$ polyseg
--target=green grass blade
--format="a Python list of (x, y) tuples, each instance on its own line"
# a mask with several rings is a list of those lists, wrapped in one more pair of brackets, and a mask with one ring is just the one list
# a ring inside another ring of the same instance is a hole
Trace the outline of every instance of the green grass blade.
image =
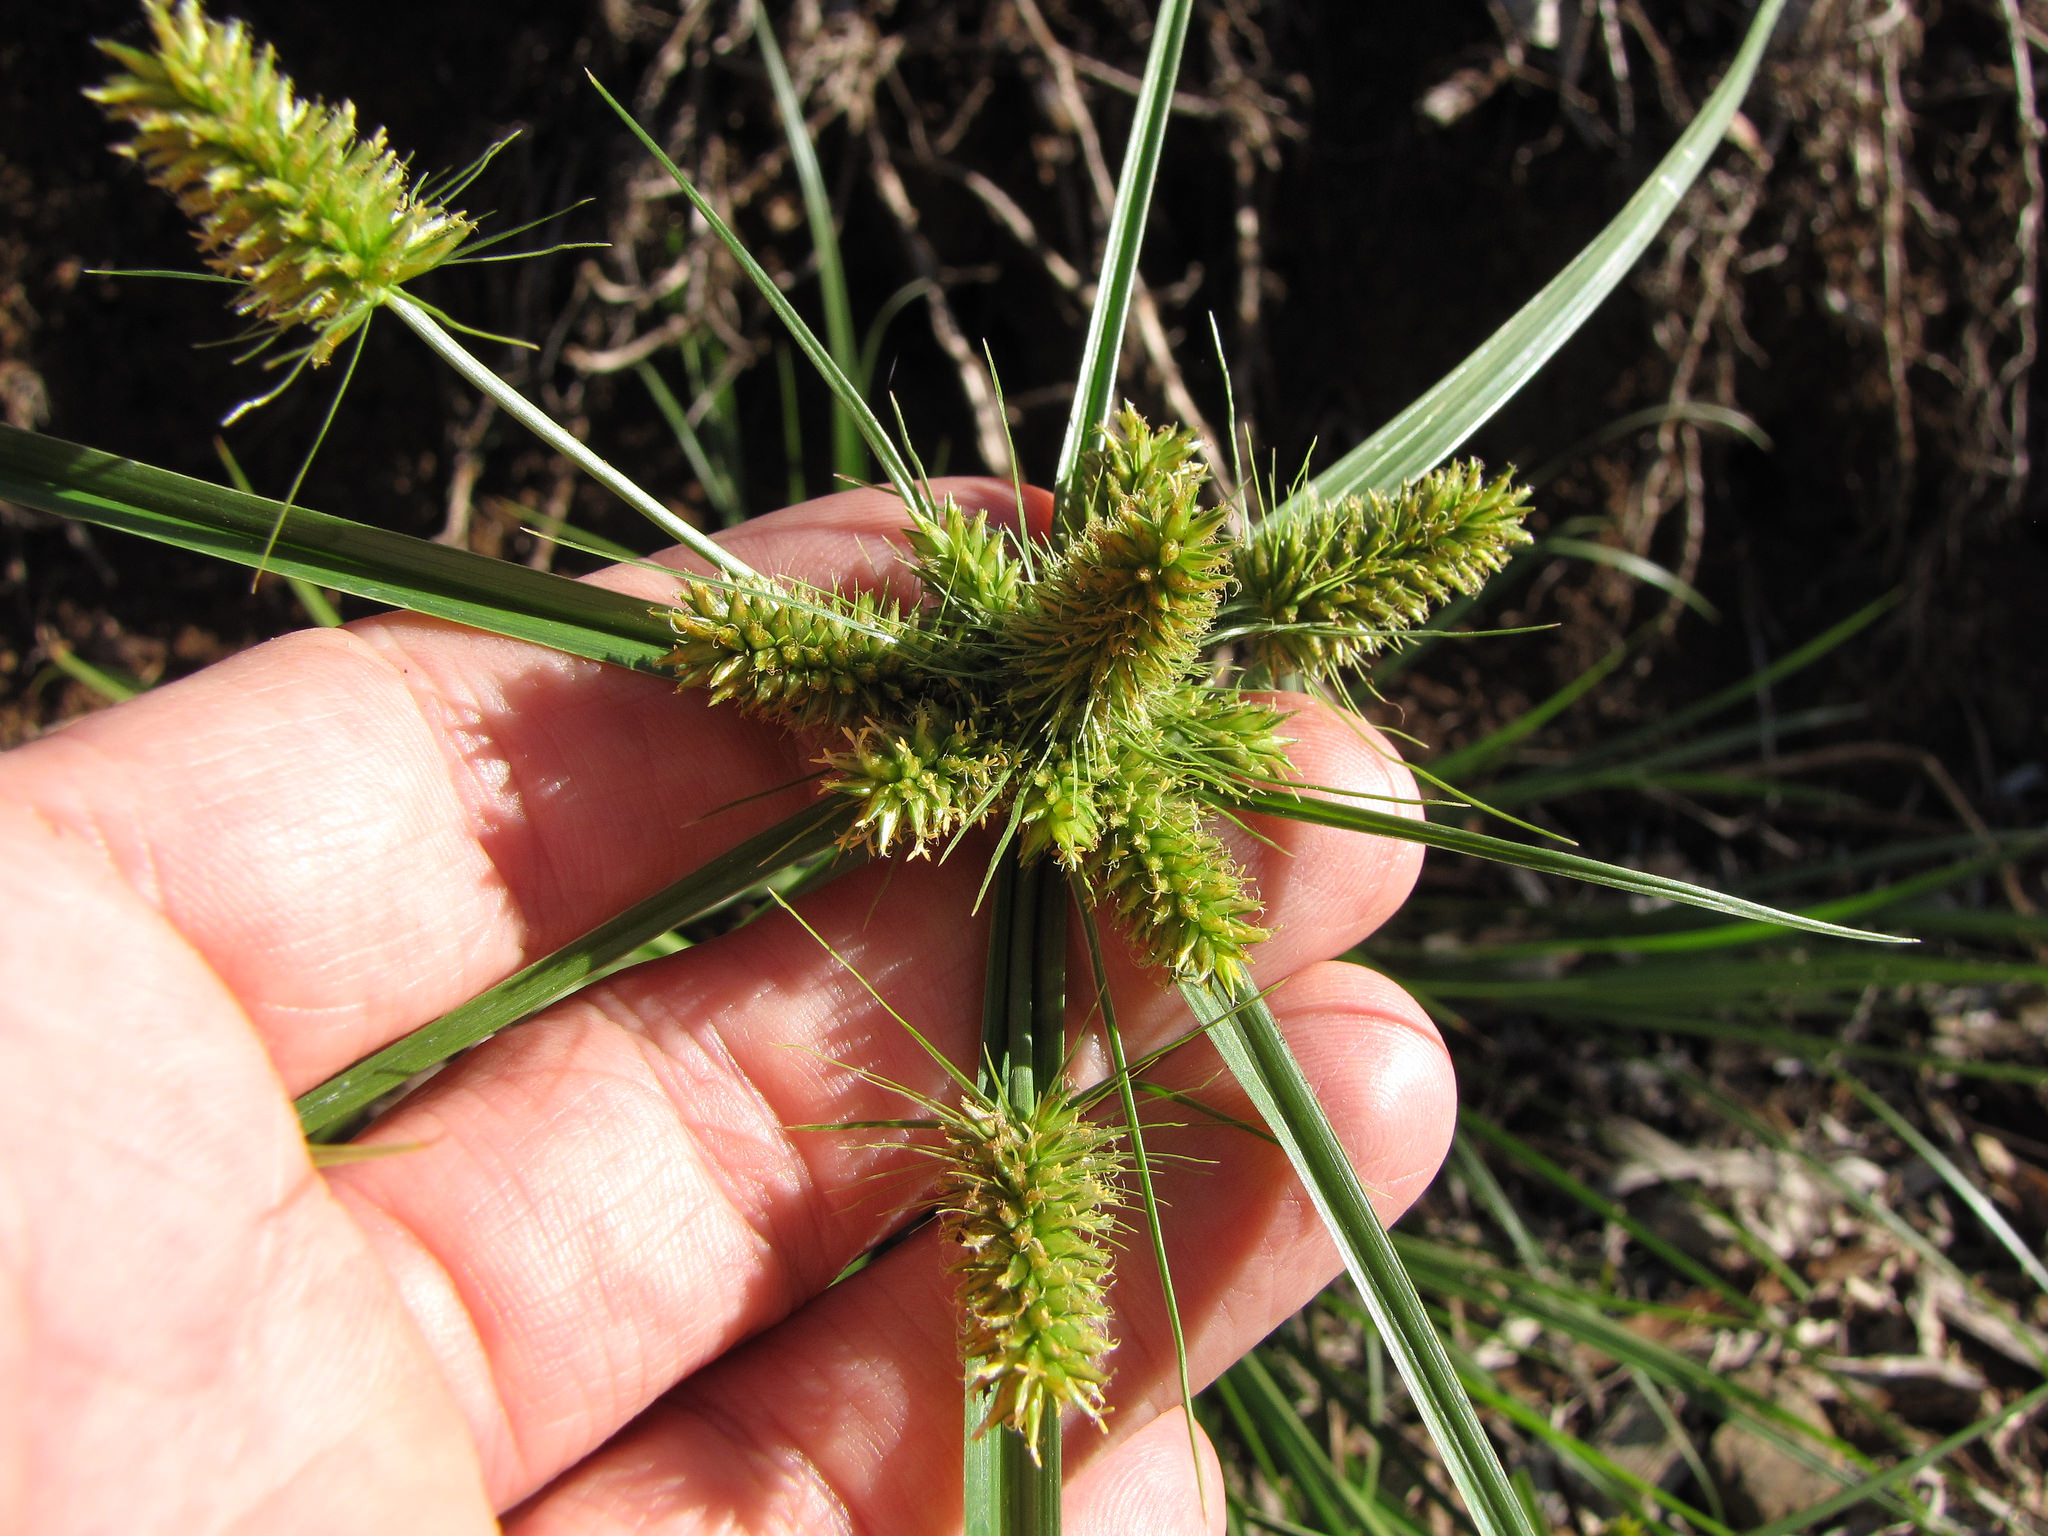
[(1610, 739), (1573, 759), (1565, 768), (1578, 771), (1595, 764), (1630, 761), (1645, 747), (1758, 694), (1784, 678), (1808, 667), (1879, 619), (1903, 598), (1896, 590), (1868, 604), (1746, 678), (1650, 724)]
[(1706, 402), (1692, 401), (1669, 401), (1632, 412), (1605, 425), (1527, 474), (1528, 484), (1541, 488), (1581, 456), (1594, 449), (1653, 427), (1678, 422), (1713, 428), (1737, 435), (1766, 452), (1774, 451), (1774, 443), (1758, 423), (1740, 411)]
[[(279, 531), (268, 568), (323, 586), (597, 660), (649, 670), (674, 647), (667, 624), (647, 603), (573, 580), (294, 506)], [(29, 506), (249, 566), (257, 565), (283, 508), (280, 503), (0, 424), (0, 495)]]
[(2048, 1294), (2048, 1270), (2001, 1213), (1959, 1167), (1893, 1107), (1852, 1074), (1838, 1073), (1835, 1079), (1892, 1129), (1908, 1146), (1932, 1168), (2006, 1250), (2036, 1287)]
[(1624, 1014), (1616, 1010), (1550, 1001), (1543, 1004), (1548, 1019), (1580, 1028), (1666, 1034), (1755, 1045), (1783, 1055), (1823, 1064), (1839, 1059), (1866, 1060), (1923, 1072), (1940, 1072), (1981, 1080), (2017, 1083), (2036, 1088), (2048, 1088), (2048, 1068), (2008, 1062), (1978, 1062), (1900, 1048), (1843, 1040), (1840, 1036), (1631, 1009)]
[(670, 175), (689, 202), (733, 256), (831, 390), (839, 406), (852, 417), (892, 486), (907, 504), (929, 510), (929, 496), (850, 377), (837, 365), (830, 350), (818, 339), (781, 290), (710, 203), (628, 111), (591, 75), (592, 86), (650, 155)]
[(1489, 1374), (1477, 1366), (1461, 1351), (1457, 1356), (1464, 1379), (1478, 1400), (1518, 1425), (1562, 1463), (1570, 1467), (1628, 1513), (1638, 1529), (1645, 1529), (1650, 1518), (1643, 1500), (1653, 1501), (1690, 1522), (1707, 1536), (1737, 1536), (1725, 1525), (1618, 1463), (1581, 1438), (1554, 1426), (1549, 1417), (1513, 1394), (1497, 1387)]
[(1077, 872), (1070, 879), (1070, 886), (1081, 920), (1116, 1090), (1132, 1150), (1132, 1165), (1138, 1181), (1141, 1207), (1172, 1337), (1181, 1402), (1187, 1414), (1189, 1448), (1199, 1491), (1201, 1460), (1195, 1434), (1194, 1399), (1188, 1368), (1185, 1334), (1164, 1240), (1160, 1211), (1131, 1078), (1131, 1072), (1115, 1010), (1100, 934), (1085, 885)]
[(2041, 1335), (2026, 1322), (2011, 1301), (1989, 1289), (1978, 1276), (1963, 1270), (1943, 1249), (1883, 1201), (1839, 1175), (1831, 1165), (1804, 1149), (1764, 1116), (1738, 1102), (1694, 1071), (1659, 1063), (1665, 1076), (1762, 1144), (1796, 1158), (1810, 1175), (1868, 1220), (1880, 1226), (1926, 1266), (1958, 1286), (2011, 1330), (2012, 1337), (2029, 1349), (2037, 1368), (2048, 1372), (2048, 1347), (2039, 1342)]
[[(326, 593), (302, 577), (287, 577), (286, 581), (302, 609), (315, 624), (321, 627), (338, 627), (342, 621), (339, 613)], [(216, 434), (213, 445), (234, 488), (245, 493), (254, 494), (253, 486), (223, 437)]]
[[(1308, 489), (1324, 501), (1367, 490), (1388, 490), (1429, 470), (1453, 451), (1541, 368), (1624, 278), (1708, 162), (1747, 91), (1783, 6), (1783, 0), (1764, 0), (1726, 76), (1658, 167), (1604, 231), (1512, 318), (1409, 407), (1313, 481)], [(1297, 495), (1277, 512), (1282, 516), (1301, 506), (1306, 498)]]
[(1433, 977), (1428, 966), (1419, 967), (1419, 983), (1443, 999), (1511, 999), (1534, 1006), (1555, 1002), (1604, 1003), (1613, 1007), (1687, 1005), (1713, 1009), (1768, 1002), (1779, 995), (1797, 998), (1807, 1011), (1829, 1007), (1832, 995), (1858, 993), (1871, 986), (1987, 985), (2038, 986), (2048, 983), (2048, 966), (1999, 959), (1957, 958), (1891, 950), (1878, 953), (1789, 954), (1779, 957), (1703, 960), (1686, 964), (1610, 966), (1551, 977), (1514, 976), (1511, 971), (1476, 977), (1461, 970)]
[(1065, 487), (1091, 434), (1106, 421), (1116, 402), (1118, 363), (1137, 272), (1137, 265), (1193, 0), (1163, 0), (1153, 24), (1153, 38), (1137, 101), (1136, 114), (1123, 162), (1074, 398), (1056, 470), (1055, 488)]
[(1460, 1128), (1488, 1142), (1536, 1178), (1548, 1183), (1604, 1221), (1618, 1226), (1672, 1269), (1717, 1294), (1736, 1312), (1748, 1316), (1757, 1309), (1742, 1291), (1632, 1217), (1621, 1205), (1602, 1196), (1532, 1146), (1467, 1106), (1459, 1111)]
[(1192, 981), (1182, 985), (1190, 1006), (1282, 1145), (1344, 1257), (1382, 1339), (1394, 1357), (1429, 1433), (1482, 1536), (1537, 1536), (1480, 1423), (1450, 1359), (1320, 1105), (1264, 1002), (1250, 992), (1233, 998)]
[(1483, 771), (1514, 746), (1547, 724), (1593, 690), (1638, 650), (1639, 643), (1620, 643), (1552, 695), (1491, 734), (1462, 749), (1445, 754), (1430, 765), (1433, 774), (1448, 780)]
[[(1560, 933), (1556, 938), (1467, 946), (1459, 951), (1462, 961), (1484, 963), (1568, 952), (1573, 954), (1682, 955), (1748, 945), (1782, 935), (1777, 924), (1736, 923), (1668, 931), (1624, 933)], [(1798, 909), (1801, 917), (1834, 921), (1895, 908), (1931, 892), (1938, 891), (2048, 845), (2048, 833), (2027, 833), (2001, 840), (1996, 849), (1860, 893)], [(1923, 931), (1922, 912), (1896, 913), (1894, 924), (1916, 932)], [(2042, 921), (2013, 914), (2021, 928), (2042, 926)], [(1924, 915), (1938, 918), (1939, 914), (1930, 909)]]
[(1790, 737), (1860, 721), (1870, 713), (1865, 703), (1817, 706), (1721, 730), (1626, 761), (1608, 762), (1609, 754), (1590, 752), (1564, 764), (1487, 785), (1485, 793), (1489, 803), (1498, 806), (1525, 804), (1605, 788), (1640, 788), (1657, 782), (1668, 769), (1722, 756), (1737, 748), (1762, 743), (1767, 736), (1781, 742)]
[[(801, 190), (817, 261), (829, 351), (846, 378), (865, 382), (832, 205), (802, 107), (795, 91), (767, 13), (757, 13), (755, 31)], [(838, 475), (850, 481), (865, 481), (870, 463), (857, 418), (835, 397), (833, 415), (833, 461)]]
[(114, 704), (124, 703), (146, 691), (148, 686), (139, 679), (100, 668), (81, 657), (66, 643), (52, 640), (44, 646), (51, 667)]
[(1228, 1373), (1240, 1412), (1256, 1424), (1262, 1442), (1271, 1448), (1327, 1532), (1365, 1531), (1372, 1536), (1385, 1536), (1389, 1529), (1379, 1510), (1343, 1476), (1303, 1421), (1257, 1352), (1239, 1361)]
[(1718, 622), (1719, 610), (1693, 586), (1665, 567), (1630, 551), (1592, 541), (1570, 537), (1552, 537), (1542, 541), (1542, 552), (1581, 559), (1616, 570), (1676, 598), (1708, 620)]
[(2011, 1420), (2030, 1413), (2048, 1401), (2048, 1384), (2044, 1384), (2004, 1406), (2001, 1410), (1953, 1434), (1925, 1450), (1823, 1500), (1753, 1530), (1747, 1536), (1788, 1536), (1813, 1528), (1843, 1510), (1883, 1494), (1927, 1467), (1938, 1464)]
[(350, 1067), (299, 1097), (296, 1107), (307, 1138), (317, 1141), (345, 1128), (366, 1106), (412, 1077), (572, 993), (644, 943), (712, 909), (785, 868), (833, 846), (850, 819), (847, 807), (822, 802), (763, 832), (439, 1018)]
[[(1712, 1402), (1797, 1459), (1812, 1456), (1816, 1448), (1855, 1460), (1855, 1449), (1830, 1432), (1809, 1423), (1771, 1399), (1688, 1354), (1596, 1309), (1589, 1289), (1541, 1282), (1490, 1261), (1487, 1256), (1404, 1235), (1396, 1241), (1397, 1251), (1419, 1284), (1438, 1297), (1465, 1304), (1468, 1309), (1490, 1308), (1538, 1321), (1546, 1330), (1648, 1375), (1668, 1387)], [(1699, 1309), (1650, 1308), (1609, 1298), (1608, 1305), (1623, 1305), (1634, 1317), (1669, 1316), (1675, 1321), (1707, 1323), (1722, 1329), (1754, 1327), (1783, 1336), (1765, 1317), (1736, 1318)]]
[(731, 479), (714, 463), (700, 436), (690, 421), (689, 415), (651, 360), (643, 358), (634, 369), (687, 458), (707, 498), (725, 526), (730, 527), (744, 520), (745, 509)]
[(1284, 818), (1392, 837), (1642, 895), (1666, 899), (1741, 918), (1837, 937), (1893, 944), (1915, 941), (1846, 927), (1784, 911), (1685, 882), (1629, 869), (1558, 850), (1520, 843), (1337, 802), (1261, 789), (1232, 802), (1243, 809)]

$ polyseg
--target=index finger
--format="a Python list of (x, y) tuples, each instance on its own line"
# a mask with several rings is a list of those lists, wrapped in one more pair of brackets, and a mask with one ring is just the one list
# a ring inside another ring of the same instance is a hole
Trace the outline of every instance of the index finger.
[[(154, 904), (216, 970), (246, 1009), (290, 1090), (297, 1092), (447, 1010), (804, 805), (810, 788), (747, 799), (812, 773), (806, 744), (663, 681), (415, 615), (393, 613), (334, 630), (287, 635), (0, 758), (0, 793), (58, 828), (82, 857), (102, 859)], [(886, 580), (897, 559), (888, 538), (903, 526), (902, 504), (889, 493), (861, 489), (760, 518), (721, 537), (752, 564), (824, 582)], [(1008, 481), (956, 478), (935, 485), (969, 507), (1014, 516), (1015, 494)], [(656, 573), (622, 566), (599, 579), (662, 602), (674, 585)]]

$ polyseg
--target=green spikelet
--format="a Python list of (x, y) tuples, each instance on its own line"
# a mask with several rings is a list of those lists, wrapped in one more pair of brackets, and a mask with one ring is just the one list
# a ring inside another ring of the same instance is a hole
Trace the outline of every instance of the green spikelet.
[(1020, 571), (1008, 550), (1003, 530), (989, 528), (986, 512), (965, 513), (949, 496), (935, 520), (914, 508), (908, 509), (911, 525), (907, 536), (914, 555), (914, 565), (926, 592), (936, 600), (945, 618), (982, 626), (990, 625), (1014, 604)]
[(891, 853), (899, 839), (907, 840), (911, 856), (927, 853), (933, 844), (949, 837), (984, 806), (1004, 772), (1003, 756), (978, 741), (974, 729), (934, 705), (920, 704), (902, 729), (872, 724), (847, 733), (851, 750), (827, 755), (828, 789), (851, 797), (861, 806), (859, 817), (843, 842), (883, 856)]
[(938, 1116), (946, 1139), (937, 1213), (942, 1234), (949, 1239), (961, 1316), (960, 1351), (971, 1385), (993, 1389), (989, 1409), (976, 1435), (1005, 1424), (1025, 1437), (1035, 1459), (1043, 1419), (1073, 1405), (1100, 1425), (1106, 1413), (1104, 1358), (1114, 1346), (1107, 1331), (1114, 1193), (1117, 1168), (1110, 1131), (1085, 1119), (1057, 1086), (1022, 1117), (1000, 1096), (973, 1095)]
[(1214, 791), (1230, 796), (1247, 780), (1262, 783), (1286, 782), (1294, 777), (1287, 751), (1291, 739), (1279, 734), (1286, 715), (1233, 689), (1191, 685), (1180, 688), (1162, 702), (1155, 714), (1168, 754), (1183, 767), (1187, 777)]
[(1078, 868), (1082, 854), (1096, 844), (1102, 832), (1094, 777), (1076, 755), (1056, 751), (1029, 774), (1018, 798), (1018, 818), (1022, 833), (1020, 852), (1025, 861), (1035, 859), (1050, 849), (1066, 869)]
[(1109, 427), (1099, 431), (1081, 457), (1057, 513), (1062, 528), (1074, 534), (1091, 521), (1108, 515), (1125, 501), (1136, 500), (1160, 515), (1168, 506), (1192, 501), (1207, 476), (1194, 457), (1195, 439), (1184, 427), (1153, 428), (1127, 402)]
[(907, 629), (893, 606), (884, 609), (872, 596), (736, 587), (692, 579), (684, 583), (677, 605), (668, 615), (679, 642), (664, 662), (678, 674), (679, 686), (708, 688), (713, 703), (731, 700), (753, 713), (799, 728), (871, 719), (901, 700), (904, 668), (901, 640)]
[(1014, 663), (1027, 680), (1022, 694), (1060, 736), (1083, 730), (1103, 733), (1112, 720), (1144, 721), (1156, 696), (1190, 674), (1229, 583), (1231, 558), (1224, 509), (1202, 509), (1197, 500), (1203, 478), (1188, 460), (1191, 442), (1185, 433), (1154, 433), (1128, 408), (1118, 420), (1123, 437), (1105, 437), (1079, 472), (1089, 485), (1087, 520), (1046, 576), (1026, 586), (1006, 638)]
[(1527, 510), (1528, 490), (1513, 483), (1512, 471), (1487, 481), (1478, 462), (1448, 464), (1385, 498), (1376, 492), (1315, 505), (1299, 516), (1263, 521), (1238, 553), (1237, 575), (1242, 593), (1232, 608), (1248, 610), (1251, 649), (1272, 673), (1323, 673), (1373, 655), (1451, 594), (1471, 592), (1505, 563), (1510, 547), (1530, 541), (1520, 522)]
[(153, 52), (102, 41), (99, 46), (127, 69), (86, 94), (135, 135), (117, 151), (135, 159), (197, 225), (199, 245), (212, 269), (245, 285), (235, 307), (278, 332), (303, 324), (317, 333), (306, 354), (318, 366), (369, 317), (390, 290), (448, 260), (475, 229), (471, 221), (411, 193), (405, 168), (380, 131), (360, 140), (351, 103), (331, 106), (299, 98), (267, 45), (259, 48), (244, 25), (211, 21), (194, 0), (144, 0), (144, 13), (156, 39)]
[(1122, 759), (1101, 787), (1105, 830), (1083, 862), (1092, 888), (1115, 909), (1141, 959), (1185, 977), (1210, 978), (1230, 986), (1245, 978), (1249, 948), (1269, 935), (1249, 919), (1259, 908), (1229, 851), (1205, 824), (1205, 808), (1159, 769), (1132, 754)]

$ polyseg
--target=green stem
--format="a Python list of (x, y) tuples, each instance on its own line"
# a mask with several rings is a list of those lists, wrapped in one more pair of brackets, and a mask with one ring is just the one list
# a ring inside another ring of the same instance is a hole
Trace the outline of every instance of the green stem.
[(758, 579), (757, 572), (671, 511), (567, 431), (464, 348), (424, 308), (400, 292), (391, 291), (384, 305), (413, 329), (456, 373), (489, 396), (533, 433), (676, 540), (726, 574), (741, 579)]

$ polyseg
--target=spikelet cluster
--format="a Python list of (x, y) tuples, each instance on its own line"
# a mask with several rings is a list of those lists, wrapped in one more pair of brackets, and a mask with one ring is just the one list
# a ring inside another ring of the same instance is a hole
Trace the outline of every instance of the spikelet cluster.
[(860, 807), (850, 837), (880, 855), (888, 855), (902, 839), (914, 857), (955, 834), (985, 803), (1003, 771), (1002, 749), (980, 742), (973, 724), (956, 719), (939, 706), (927, 703), (917, 705), (901, 727), (872, 723), (845, 732), (850, 750), (828, 753), (824, 762), (831, 771), (830, 789), (853, 800)]
[(318, 366), (366, 320), (391, 290), (451, 258), (476, 227), (464, 217), (414, 195), (405, 165), (390, 149), (381, 130), (361, 139), (351, 103), (332, 106), (299, 97), (268, 46), (258, 46), (245, 26), (208, 19), (195, 0), (144, 0), (143, 9), (156, 43), (152, 51), (102, 41), (99, 46), (126, 69), (87, 94), (134, 133), (117, 151), (136, 160), (195, 223), (208, 266), (244, 286), (235, 307), (277, 333), (302, 324), (315, 331), (306, 356)]
[(1386, 496), (1371, 492), (1311, 505), (1302, 513), (1261, 523), (1237, 553), (1238, 608), (1257, 626), (1251, 648), (1272, 674), (1324, 675), (1373, 655), (1453, 594), (1470, 593), (1504, 564), (1512, 547), (1530, 541), (1521, 524), (1529, 493), (1508, 472), (1488, 481), (1477, 461), (1448, 464)]
[(1080, 861), (1091, 885), (1114, 911), (1140, 959), (1183, 976), (1212, 977), (1232, 986), (1243, 977), (1249, 949), (1269, 934), (1252, 920), (1259, 908), (1240, 869), (1207, 823), (1207, 806), (1177, 789), (1169, 773), (1127, 756), (1101, 784), (1102, 834)]
[(1155, 431), (1127, 406), (1078, 465), (1066, 515), (1077, 527), (1043, 579), (1030, 585), (1005, 631), (1006, 643), (1031, 699), (1056, 734), (1086, 731), (1103, 737), (1118, 723), (1148, 719), (1157, 694), (1189, 676), (1230, 580), (1231, 551), (1224, 538), (1226, 512), (1199, 504), (1204, 477), (1193, 457), (1194, 439), (1184, 430)]
[(685, 583), (677, 606), (667, 614), (678, 642), (664, 663), (678, 674), (681, 686), (708, 689), (714, 703), (733, 700), (749, 712), (802, 728), (873, 719), (903, 700), (904, 655), (899, 641), (906, 628), (899, 613), (864, 592), (850, 596), (804, 590), (788, 584), (753, 587), (693, 579)]
[(1005, 829), (1025, 859), (1055, 858), (1114, 911), (1140, 958), (1182, 976), (1233, 984), (1245, 978), (1250, 949), (1264, 937), (1256, 894), (1209, 823), (1216, 807), (1291, 778), (1282, 713), (1210, 677), (1203, 653), (1222, 626), (1272, 673), (1327, 671), (1370, 652), (1449, 592), (1466, 590), (1498, 565), (1519, 531), (1525, 496), (1504, 476), (1488, 483), (1476, 466), (1454, 466), (1387, 498), (1361, 496), (1260, 525), (1245, 543), (1231, 536), (1224, 510), (1201, 504), (1204, 476), (1186, 431), (1152, 428), (1127, 407), (1084, 455), (1057, 515), (1068, 539), (1058, 550), (1033, 546), (952, 504), (910, 513), (909, 554), (926, 600), (910, 612), (784, 583), (687, 582), (671, 619), (679, 640), (670, 662), (683, 682), (790, 726), (839, 728), (824, 754), (825, 790), (859, 806), (846, 842), (877, 854), (935, 852), (978, 819)]
[(961, 1322), (960, 1351), (971, 1385), (991, 1389), (989, 1407), (976, 1435), (1002, 1424), (1018, 1431), (1036, 1459), (1041, 1424), (1065, 1406), (1075, 1406), (1100, 1425), (1104, 1417), (1105, 1357), (1114, 1346), (1108, 1332), (1109, 1236), (1117, 1225), (1113, 1212), (1118, 1161), (1112, 1149), (1113, 1133), (1084, 1118), (1061, 1088), (1042, 1095), (1030, 1115), (1019, 1115), (1002, 1096), (972, 1095), (938, 1115), (945, 1138), (937, 1214), (956, 1280)]
[(925, 592), (935, 601), (938, 621), (956, 621), (966, 626), (985, 628), (1014, 607), (1021, 571), (1001, 530), (990, 529), (985, 511), (969, 513), (950, 500), (938, 509), (938, 517), (915, 516), (907, 536)]

